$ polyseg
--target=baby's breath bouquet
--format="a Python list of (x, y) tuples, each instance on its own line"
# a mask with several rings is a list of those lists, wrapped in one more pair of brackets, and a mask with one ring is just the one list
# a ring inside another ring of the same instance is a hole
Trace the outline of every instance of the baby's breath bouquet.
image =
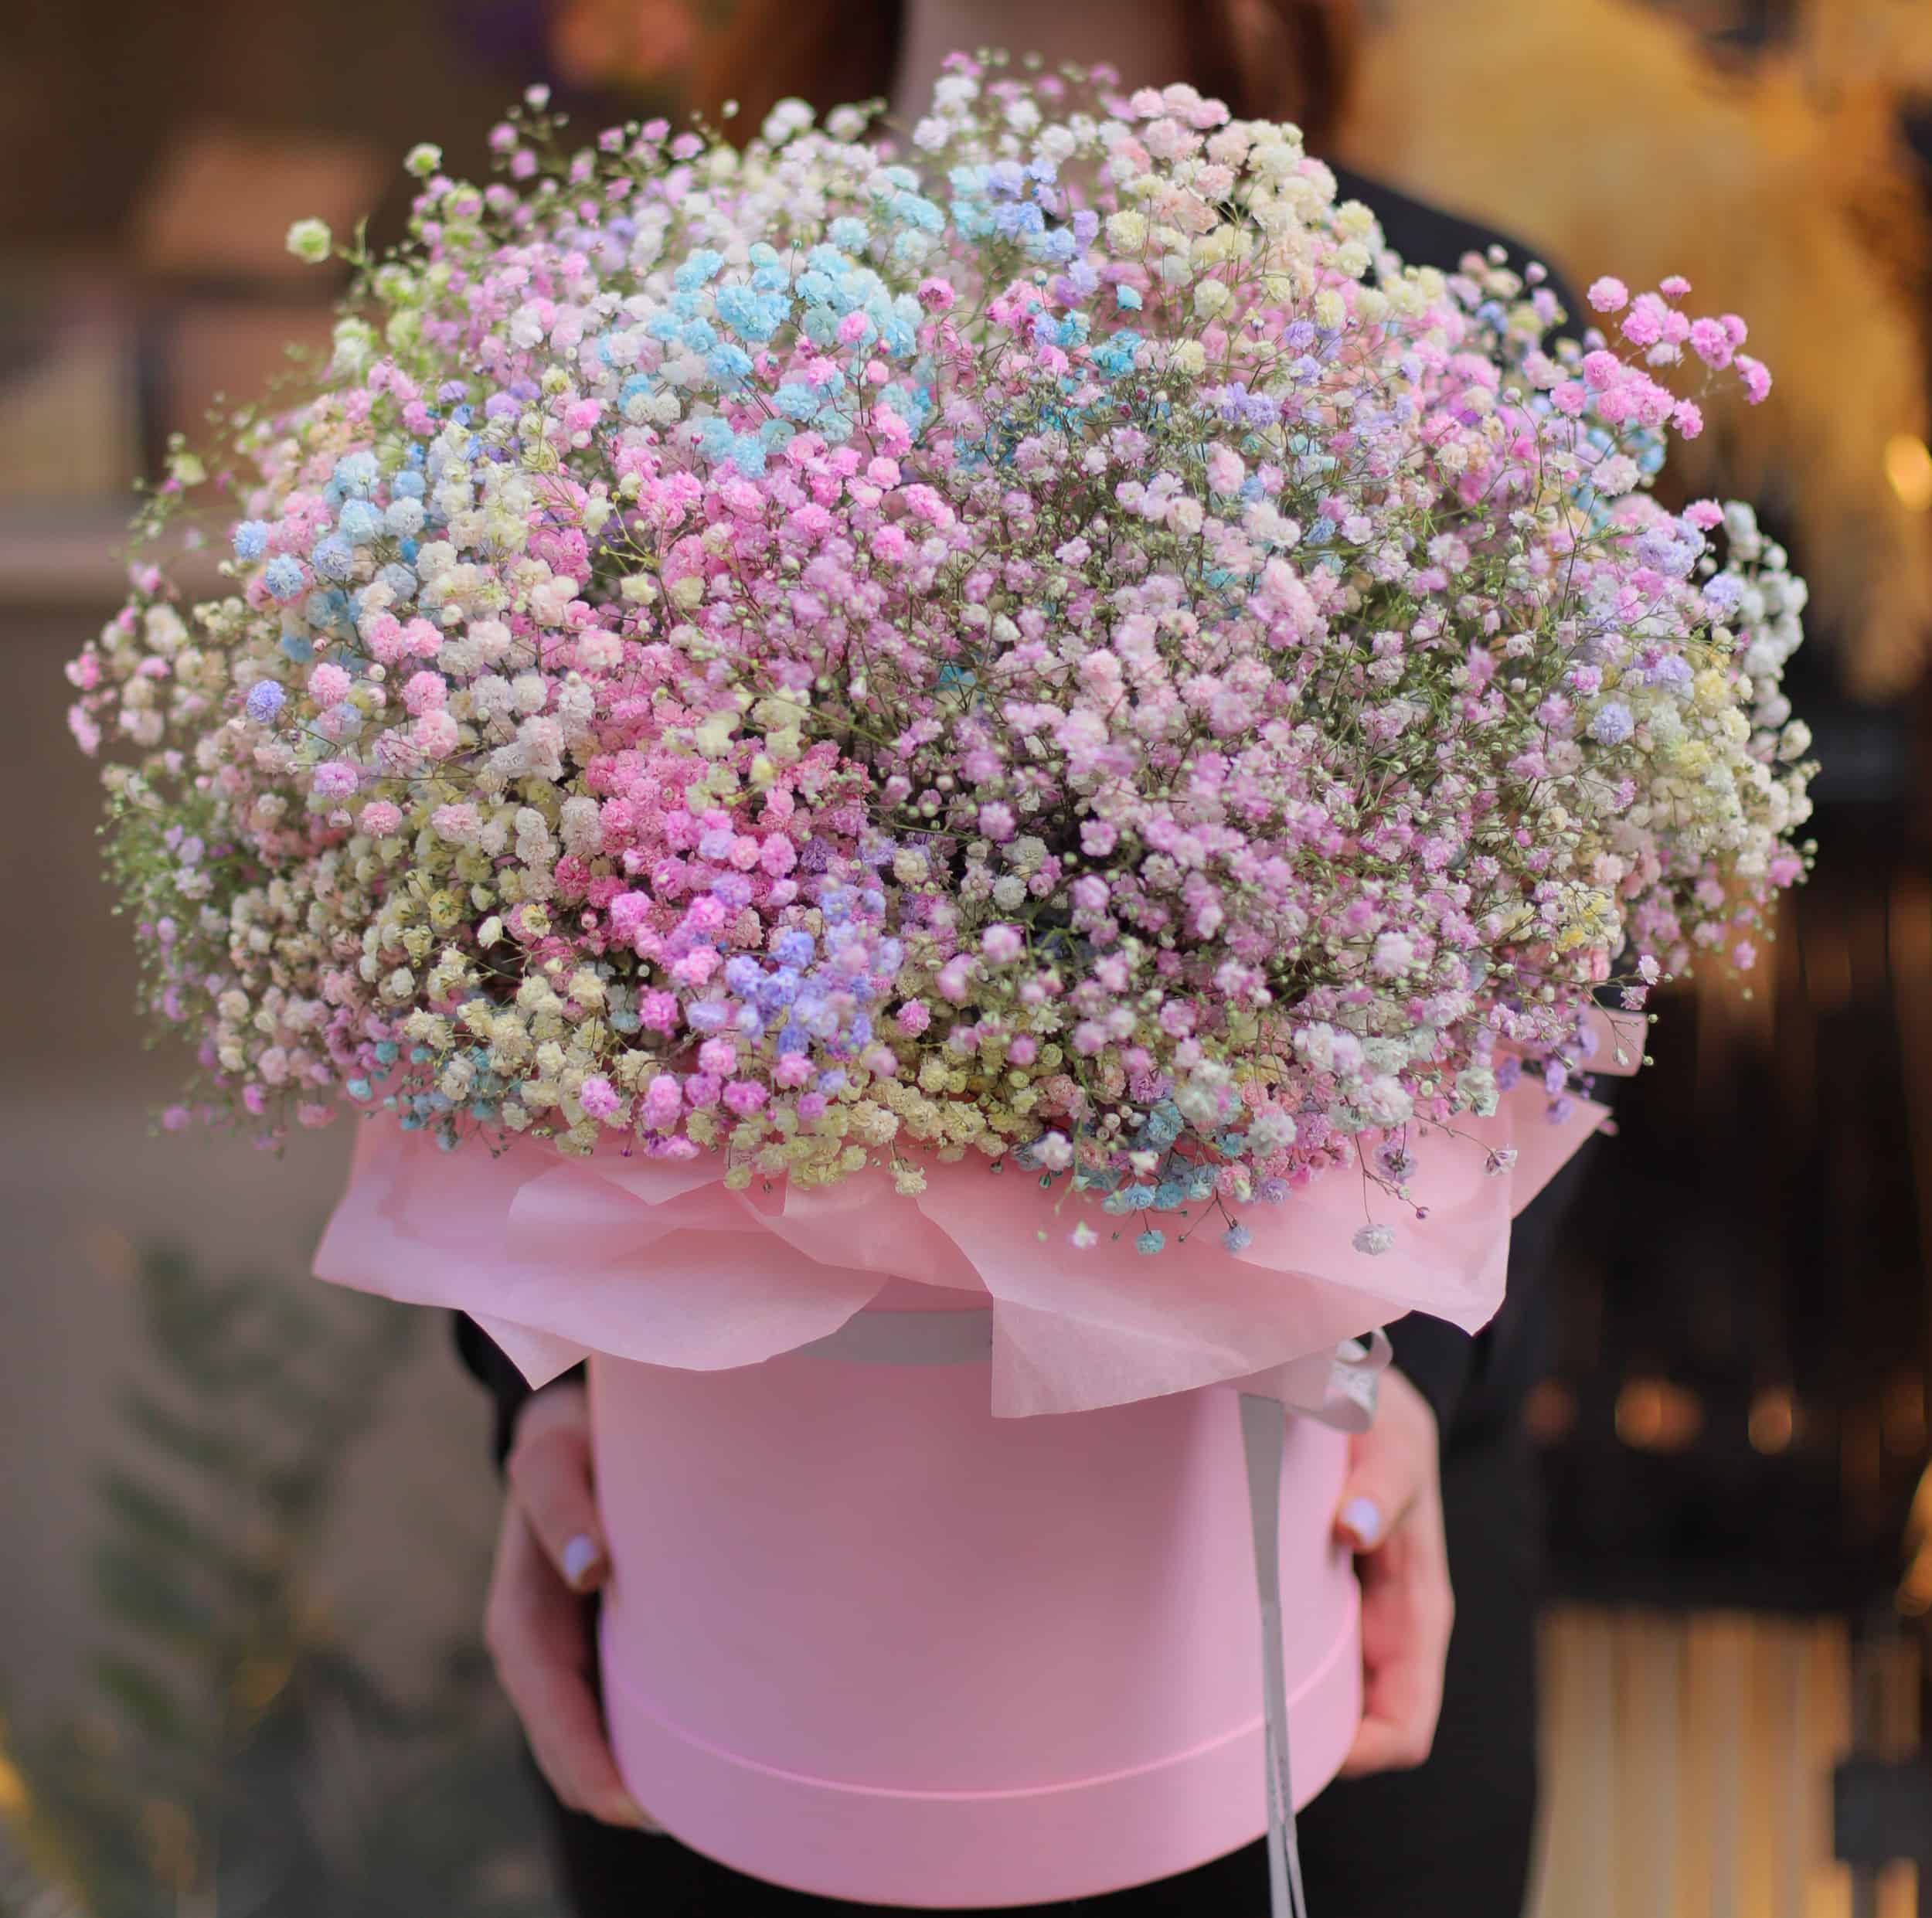
[[(885, 1168), (905, 1193), (968, 1155), (1080, 1194), (1053, 1215), (1077, 1246), (1124, 1233), (1149, 1253), (1206, 1212), (1231, 1253), (1250, 1243), (1253, 1208), (1341, 1173), (1369, 1182), (1359, 1247), (1388, 1246), (1422, 1140), (1489, 1117), (1524, 1075), (1560, 1119), (1606, 986), (1628, 1008), (1701, 955), (1748, 966), (1767, 901), (1804, 870), (1807, 734), (1779, 689), (1804, 590), (1741, 505), (1665, 511), (1648, 490), (1671, 439), (1702, 423), (1684, 373), (1769, 386), (1736, 317), (1692, 317), (1685, 284), (1590, 288), (1601, 328), (1568, 340), (1541, 280), (1472, 256), (1456, 274), (1403, 265), (1290, 126), (1237, 121), (1185, 86), (1138, 92), (958, 60), (906, 141), (882, 146), (866, 113), (781, 106), (747, 151), (657, 121), (568, 149), (538, 96), (496, 130), (502, 179), (472, 185), (422, 148), (410, 240), (387, 259), (362, 259), (328, 370), (299, 405), (243, 415), (226, 444), (179, 462), (165, 503), (225, 521), (226, 590), (192, 605), (145, 559), (128, 604), (70, 668), (81, 745), (106, 753), (113, 862), (139, 939), (148, 1005), (199, 1047), (200, 1090), (168, 1117), (237, 1116), (272, 1138), (362, 1104), (450, 1148), (525, 1135), (580, 1156), (605, 1146), (805, 1189)], [(323, 258), (329, 236), (304, 222), (291, 244)]]

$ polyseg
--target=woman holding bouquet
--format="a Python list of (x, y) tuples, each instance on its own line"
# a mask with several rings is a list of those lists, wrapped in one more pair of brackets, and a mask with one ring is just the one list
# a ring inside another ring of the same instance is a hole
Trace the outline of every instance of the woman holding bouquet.
[[(1306, 1915), (1293, 1815), (1318, 1797), (1308, 1875), (1328, 1912), (1519, 1905), (1533, 1808), (1531, 1500), (1517, 1408), (1532, 1369), (1537, 1200), (1601, 1123), (1589, 1074), (1633, 1067), (1648, 991), (1707, 963), (1750, 968), (1773, 899), (1810, 867), (1808, 733), (1781, 689), (1806, 593), (1745, 504), (1664, 505), (1651, 485), (1720, 374), (1766, 397), (1741, 316), (1687, 311), (1688, 281), (1593, 281), (1579, 338), (1541, 267), (1410, 201), (1338, 177), (1305, 144), (1345, 75), (1340, 15), (1297, 4), (1252, 9), (1255, 51), (1192, 7), (1023, 15), (923, 0), (896, 8), (747, 5), (718, 92), (779, 100), (743, 150), (660, 118), (567, 148), (540, 86), (490, 132), (495, 181), (455, 179), (420, 145), (408, 240), (357, 268), (329, 359), (293, 404), (241, 407), (148, 498), (124, 605), (68, 665), (76, 743), (106, 757), (107, 839), (155, 1022), (195, 1041), (196, 1116), (267, 1143), (358, 1114), (349, 1181), (315, 1255), (318, 1277), (461, 1314), (465, 1350), (498, 1386), (509, 1478), (487, 1637), (554, 1798), (579, 1910), (1177, 1909)], [(196, 550), (219, 521), (221, 593), (199, 601), (141, 548)], [(1040, 41), (1056, 66), (948, 50), (980, 37)], [(311, 219), (288, 243), (315, 263), (338, 250)]]
[[(1508, 1304), (1476, 1337), (1416, 1314), (1389, 1328), (1395, 1352), (1374, 1427), (1358, 1438), (1336, 1527), (1355, 1551), (1362, 1587), (1366, 1716), (1342, 1777), (1302, 1814), (1300, 1843), (1312, 1909), (1335, 1918), (1372, 1918), (1427, 1909), (1506, 1918), (1524, 1899), (1535, 1807), (1534, 1634), (1537, 1518), (1530, 1456), (1519, 1413), (1540, 1362), (1538, 1280), (1575, 1175), (1566, 1172), (1519, 1218), (1510, 1255)], [(588, 1420), (581, 1378), (573, 1373), (535, 1393), (474, 1322), (457, 1326), (464, 1359), (495, 1391), (509, 1484), (488, 1612), (488, 1637), (543, 1774), (574, 1909), (585, 1917), (854, 1909), (747, 1878), (664, 1836), (624, 1790), (600, 1724), (590, 1610), (607, 1569), (592, 1490)], [(738, 100), (750, 127), (788, 94), (824, 103), (889, 94), (897, 123), (909, 125), (953, 49), (993, 46), (1115, 66), (1127, 87), (1185, 77), (1241, 114), (1294, 119), (1318, 152), (1347, 85), (1353, 28), (1342, 0), (1276, 0), (1250, 6), (1068, 0), (1049, 9), (1020, 0), (744, 0), (699, 82), (702, 98)], [(1257, 1915), (1267, 1907), (1265, 1845), (1254, 1844), (1161, 1882), (1037, 1909)], [(1497, 236), (1344, 173), (1341, 194), (1366, 201), (1405, 260), (1449, 268)]]
[[(1291, 121), (1238, 114), (1175, 71), (1291, 109), (1318, 128), (1346, 64), (1335, 14), (1262, 8), (1272, 53), (1176, 6), (1033, 22), (922, 0), (904, 11), (749, 6), (723, 92), (892, 91), (910, 127), (781, 99), (743, 150), (656, 119), (567, 149), (541, 87), (490, 132), (498, 179), (466, 182), (420, 145), (408, 240), (358, 267), (329, 361), (292, 406), (239, 410), (207, 454), (179, 448), (136, 532), (185, 553), (223, 522), (220, 597), (138, 556), (125, 604), (69, 665), (77, 743), (107, 755), (107, 839), (155, 1020), (197, 1041), (196, 1114), (268, 1143), (359, 1114), (349, 1184), (315, 1253), (317, 1277), (463, 1315), (465, 1349), (497, 1382), (509, 1479), (487, 1636), (555, 1799), (579, 1908), (1229, 1909), (1304, 1918), (1294, 1814), (1345, 1771), (1310, 1836), (1315, 1898), (1341, 1911), (1519, 1903), (1533, 1804), (1530, 1500), (1517, 1408), (1536, 1356), (1522, 1301), (1502, 1320), (1512, 1228), (1601, 1123), (1588, 1074), (1632, 1066), (1649, 989), (1702, 963), (1750, 968), (1771, 900), (1810, 866), (1808, 733), (1780, 687), (1806, 594), (1745, 504), (1664, 505), (1651, 485), (1720, 373), (1767, 396), (1741, 316), (1687, 311), (1688, 281), (1593, 281), (1580, 339), (1540, 267), (1393, 194), (1347, 192)], [(1054, 67), (945, 49), (1048, 33)], [(338, 250), (312, 219), (288, 235), (305, 260)]]

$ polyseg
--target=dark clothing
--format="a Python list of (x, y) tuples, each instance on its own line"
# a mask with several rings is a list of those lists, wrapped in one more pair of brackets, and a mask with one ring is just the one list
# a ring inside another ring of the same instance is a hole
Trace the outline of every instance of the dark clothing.
[[(489, 1390), (494, 1403), (493, 1450), (499, 1468), (507, 1457), (517, 1415), (532, 1390), (515, 1365), (488, 1335), (467, 1315), (457, 1314), (454, 1321), (455, 1340), (462, 1362)], [(565, 1376), (581, 1380), (584, 1372), (580, 1364)]]
[[(1575, 1161), (1519, 1219), (1512, 1246), (1507, 1300), (1495, 1321), (1474, 1338), (1441, 1321), (1412, 1314), (1389, 1328), (1397, 1364), (1435, 1409), (1443, 1444), (1443, 1491), (1457, 1612), (1436, 1746), (1429, 1762), (1412, 1771), (1332, 1784), (1300, 1819), (1309, 1902), (1319, 1918), (1387, 1918), (1423, 1909), (1452, 1918), (1509, 1918), (1522, 1908), (1536, 1809), (1535, 1627), (1540, 1548), (1532, 1461), (1518, 1414), (1546, 1363), (1546, 1312), (1538, 1277), (1546, 1265), (1580, 1161)], [(563, 1881), (578, 1918), (723, 1918), (726, 1912), (811, 1918), (893, 1911), (804, 1895), (735, 1873), (667, 1837), (618, 1831), (565, 1811), (546, 1790)], [(1192, 1871), (1105, 1896), (1004, 1909), (1008, 1918), (1093, 1913), (1097, 1917), (1267, 1918), (1268, 1903), (1264, 1840)], [(1341, 196), (1362, 199), (1377, 213), (1387, 243), (1406, 260), (1454, 270), (1464, 254), (1497, 243), (1499, 236), (1338, 168)], [(456, 1326), (462, 1357), (495, 1396), (499, 1461), (528, 1387), (502, 1352), (467, 1318)], [(1553, 275), (1549, 283), (1568, 314), (1579, 310)], [(1519, 270), (1528, 256), (1502, 242)]]

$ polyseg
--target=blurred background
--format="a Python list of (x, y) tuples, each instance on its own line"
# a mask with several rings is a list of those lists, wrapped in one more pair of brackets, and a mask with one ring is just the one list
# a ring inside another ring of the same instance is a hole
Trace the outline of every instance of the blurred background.
[[(8, 897), (60, 937), (0, 942), (0, 1917), (553, 1913), (513, 1742), (474, 1639), (495, 1505), (483, 1397), (457, 1369), (444, 1326), (301, 1282), (350, 1144), (345, 1131), (298, 1134), (281, 1158), (150, 1132), (179, 1062), (138, 1049), (131, 959), (97, 878), (94, 772), (67, 745), (61, 665), (119, 603), (130, 484), (222, 393), (257, 390), (294, 342), (325, 340), (334, 287), (282, 247), (298, 216), (396, 237), (407, 199), (400, 155), (424, 138), (474, 176), (502, 105), (542, 79), (584, 125), (675, 105), (685, 64), (729, 0), (203, 0), (186, 9), (27, 0), (0, 56), (0, 844)], [(1931, 1611), (1932, 864), (1921, 664), (1931, 630), (1932, 0), (1376, 0), (1335, 157), (1515, 234), (1572, 279), (1686, 274), (1705, 304), (1747, 313), (1777, 400), (1749, 418), (1720, 411), (1675, 483), (1752, 497), (1813, 582), (1812, 635), (1790, 688), (1817, 735), (1818, 876), (1789, 906), (1754, 985), (1667, 997), (1653, 1066), (1619, 1100), (1619, 1144), (1595, 1148), (1562, 1266), (1560, 1341), (1532, 1410), (1545, 1459), (1557, 1602), (1546, 1621), (1543, 1918), (1893, 1918), (1932, 1908), (1932, 1771), (1923, 1752), (1923, 1629)]]

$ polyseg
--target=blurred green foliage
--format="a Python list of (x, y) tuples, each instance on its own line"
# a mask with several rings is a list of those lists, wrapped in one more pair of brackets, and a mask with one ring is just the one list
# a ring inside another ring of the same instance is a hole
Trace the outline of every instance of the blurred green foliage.
[[(99, 1473), (98, 1586), (110, 1632), (91, 1671), (92, 1705), (70, 1722), (11, 1734), (0, 1763), (0, 1803), (16, 1853), (14, 1888), (0, 1857), (0, 1918), (545, 1918), (549, 1903), (518, 1749), (479, 1646), (454, 1645), (406, 1701), (392, 1695), (335, 1632), (311, 1583), (347, 1457), (409, 1346), (417, 1321), (403, 1308), (250, 1275), (213, 1278), (172, 1251), (143, 1257), (136, 1277), (151, 1362), (122, 1393), (115, 1455)], [(29, 1869), (46, 1889), (27, 1893)]]

